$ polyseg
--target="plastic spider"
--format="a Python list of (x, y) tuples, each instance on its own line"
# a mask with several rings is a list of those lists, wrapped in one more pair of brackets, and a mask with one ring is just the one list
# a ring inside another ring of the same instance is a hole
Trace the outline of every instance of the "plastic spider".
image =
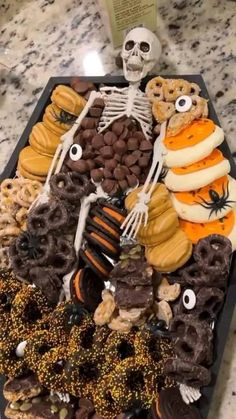
[[(231, 207), (233, 206), (229, 204), (235, 203), (236, 201), (231, 200), (227, 199), (229, 198), (229, 182), (227, 182), (226, 191), (224, 185), (222, 187), (222, 195), (220, 196), (214, 189), (210, 189), (209, 191), (210, 201), (207, 201), (201, 197), (198, 197), (204, 202), (199, 204), (202, 206), (207, 209), (211, 210), (208, 218), (210, 219), (211, 215), (215, 212), (215, 213), (217, 217), (217, 213), (223, 209), (226, 209), (227, 207)], [(198, 205), (199, 203), (200, 202), (195, 201)]]
[(167, 323), (163, 320), (151, 319), (147, 324), (146, 322), (145, 328), (155, 336), (166, 337), (171, 337), (171, 332), (167, 329), (166, 324)]
[(42, 242), (42, 238), (35, 236), (28, 232), (23, 232), (19, 238), (19, 240), (18, 247), (23, 251), (27, 253), (28, 257), (32, 259), (36, 259), (41, 256), (42, 252), (42, 246), (41, 248)]
[(73, 124), (77, 118), (76, 116), (69, 113), (63, 110), (60, 110), (59, 116), (55, 111), (52, 112), (53, 116), (54, 117), (56, 122), (58, 122), (62, 124), (68, 124), (73, 125)]

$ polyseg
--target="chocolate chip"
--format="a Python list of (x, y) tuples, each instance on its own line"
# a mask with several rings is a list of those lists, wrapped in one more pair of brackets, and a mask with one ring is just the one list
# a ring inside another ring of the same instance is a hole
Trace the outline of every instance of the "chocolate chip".
[(123, 171), (124, 171), (125, 175), (129, 175), (130, 173), (129, 168), (127, 166), (123, 165), (121, 166), (120, 166)]
[(96, 129), (85, 129), (82, 134), (82, 137), (86, 140), (88, 140), (92, 138), (96, 135), (97, 132)]
[(90, 159), (92, 159), (94, 156), (94, 154), (92, 146), (88, 144), (84, 151), (83, 150), (83, 154), (82, 155), (85, 160)]
[(96, 165), (100, 167), (101, 165), (103, 168), (104, 164), (104, 160), (102, 156), (101, 155), (97, 155), (99, 156), (95, 157), (94, 162), (95, 160)]
[(116, 169), (115, 167), (114, 174), (115, 179), (120, 180), (124, 180), (125, 178), (125, 172), (121, 167), (117, 167)]
[(117, 136), (114, 132), (110, 131), (104, 134), (104, 142), (108, 145), (112, 145), (116, 142), (117, 138)]
[(103, 172), (104, 172), (104, 177), (107, 179), (113, 179), (113, 173), (107, 169), (105, 168)]
[(102, 156), (106, 159), (111, 159), (113, 157), (114, 153), (113, 149), (112, 147), (107, 145), (108, 146), (103, 146), (100, 150)]
[(104, 138), (102, 134), (96, 134), (92, 139), (92, 145), (94, 149), (98, 150), (102, 147), (104, 146)]
[(89, 90), (96, 90), (96, 89), (93, 83), (85, 81), (80, 80), (80, 78), (78, 77), (73, 77), (70, 83), (71, 87), (78, 93), (83, 95), (84, 94)]
[(147, 156), (143, 156), (141, 157), (140, 157), (138, 161), (139, 161), (139, 165), (141, 168), (145, 168), (147, 167), (149, 162), (149, 158)]
[[(71, 162), (71, 163), (70, 167), (77, 172), (81, 173), (82, 174), (86, 173), (89, 169), (89, 168), (86, 161), (82, 159), (79, 160), (75, 162)], [(74, 168), (72, 167), (73, 163), (75, 167)]]
[(140, 150), (137, 150), (133, 151), (132, 155), (136, 157), (137, 157), (137, 159), (141, 157), (142, 156), (142, 152)]
[(96, 182), (101, 182), (103, 178), (103, 172), (102, 170), (104, 169), (92, 169), (90, 172), (90, 176), (93, 181)]
[(73, 142), (76, 144), (80, 145), (83, 149), (85, 148), (85, 144), (86, 144), (85, 140), (82, 135), (82, 133), (78, 134), (76, 134), (78, 135), (74, 137)]
[(128, 184), (127, 180), (119, 180), (118, 183), (120, 187), (123, 192), (127, 190), (128, 186)]
[(88, 117), (84, 117), (81, 122), (81, 127), (85, 129), (90, 129), (94, 128), (96, 124), (94, 123), (96, 122), (94, 118)]
[(152, 150), (153, 147), (152, 146), (151, 142), (150, 142), (146, 140), (145, 140), (141, 142), (139, 149), (142, 151), (147, 151)]
[(137, 150), (139, 146), (139, 142), (137, 138), (133, 137), (132, 137), (128, 139), (127, 145), (127, 149), (130, 151)]
[(139, 176), (141, 172), (141, 170), (139, 166), (135, 165), (128, 168), (130, 169), (130, 170), (134, 175)]
[(102, 183), (101, 185), (104, 191), (105, 192), (109, 194), (115, 186), (116, 181), (109, 179), (105, 179)]
[(105, 105), (104, 100), (101, 98), (96, 98), (93, 103), (93, 107), (103, 108), (102, 109), (106, 106)]
[(121, 162), (122, 160), (122, 156), (120, 154), (116, 154), (115, 153), (114, 158), (117, 162)]
[(123, 140), (127, 138), (129, 133), (129, 131), (127, 127), (124, 127), (124, 129), (122, 133), (119, 137), (120, 140)]
[(137, 177), (133, 174), (129, 174), (131, 175), (127, 175), (126, 178), (129, 186), (131, 187), (135, 187), (137, 185), (138, 181)]
[(89, 110), (89, 115), (92, 117), (98, 118), (100, 117), (102, 113), (102, 109), (97, 107), (91, 107)]
[(126, 141), (124, 141), (120, 139), (113, 144), (113, 148), (115, 152), (116, 153), (122, 155), (126, 152), (127, 148), (127, 146), (125, 142)]
[(114, 159), (108, 159), (110, 160), (106, 160), (105, 163), (105, 168), (110, 171), (112, 171), (116, 168), (117, 164), (117, 161)]
[(127, 167), (129, 167), (135, 165), (135, 164), (138, 160), (138, 157), (137, 157), (133, 155), (127, 155), (125, 159), (125, 163)]
[(90, 170), (94, 169), (96, 164), (95, 165), (95, 161), (92, 159), (88, 159), (87, 161), (86, 159), (87, 166), (88, 164), (89, 170)]
[(120, 136), (123, 131), (124, 127), (124, 124), (121, 122), (116, 121), (112, 124), (112, 128), (111, 126), (113, 132), (118, 136)]
[(144, 135), (141, 131), (135, 131), (133, 134), (133, 136), (139, 140), (140, 141), (146, 140), (145, 136)]

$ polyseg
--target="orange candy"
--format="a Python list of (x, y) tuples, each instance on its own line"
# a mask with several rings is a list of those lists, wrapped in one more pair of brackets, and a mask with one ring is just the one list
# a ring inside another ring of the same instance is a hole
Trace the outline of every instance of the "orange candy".
[(218, 234), (223, 235), (227, 237), (231, 232), (234, 226), (235, 219), (233, 210), (224, 217), (218, 220), (212, 222), (204, 223), (195, 223), (179, 219), (180, 227), (186, 234), (193, 244), (195, 244), (201, 239), (209, 235), (214, 234)]
[(220, 195), (222, 194), (223, 190), (226, 190), (228, 181), (227, 175), (222, 177), (215, 180), (215, 181), (208, 185), (199, 189), (187, 192), (178, 192), (174, 193), (175, 198), (179, 201), (189, 205), (195, 205), (193, 204), (204, 202), (201, 200), (209, 200), (209, 192), (210, 190), (214, 190), (216, 192)]
[(204, 140), (215, 131), (215, 126), (214, 122), (208, 119), (201, 118), (203, 119), (194, 120), (188, 127), (184, 128), (181, 132), (174, 136), (168, 137), (165, 138), (164, 143), (167, 149), (172, 150), (178, 150), (193, 146), (203, 141)]
[(79, 301), (84, 302), (81, 294), (80, 287), (80, 282), (82, 271), (82, 269), (80, 269), (77, 273), (73, 281), (73, 282), (75, 289), (76, 295)]
[(214, 166), (224, 160), (224, 156), (223, 155), (219, 149), (215, 149), (210, 155), (203, 159), (195, 163), (188, 166), (179, 167), (175, 168), (174, 167), (171, 169), (175, 174), (182, 175), (195, 172), (201, 170)]

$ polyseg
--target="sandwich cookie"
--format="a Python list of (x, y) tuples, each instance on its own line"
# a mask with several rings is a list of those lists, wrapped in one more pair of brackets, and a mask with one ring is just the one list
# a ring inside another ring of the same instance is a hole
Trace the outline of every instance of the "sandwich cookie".
[(148, 262), (156, 270), (160, 272), (173, 272), (184, 265), (192, 255), (192, 243), (185, 233), (179, 227), (174, 234), (167, 240), (154, 247), (146, 247), (145, 251), (145, 255)]
[(109, 260), (102, 254), (98, 253), (94, 248), (87, 245), (84, 249), (80, 249), (80, 250), (79, 254), (82, 260), (85, 264), (87, 266), (92, 269), (97, 276), (104, 280), (108, 279), (109, 274), (113, 268), (113, 266)]
[(20, 172), (24, 177), (24, 173), (29, 175), (30, 173), (31, 177), (28, 176), (29, 180), (30, 179), (38, 180), (38, 178), (44, 178), (46, 177), (50, 167), (52, 160), (52, 158), (47, 156), (43, 156), (35, 151), (31, 146), (26, 146), (28, 147), (23, 148), (20, 153), (19, 155), (18, 166)]
[(195, 244), (201, 239), (213, 234), (217, 234), (222, 235), (229, 238), (230, 242), (231, 240), (233, 252), (236, 248), (236, 212), (232, 210), (224, 217), (218, 220), (206, 223), (195, 223), (188, 221), (180, 220), (180, 227), (186, 234), (193, 244)]
[(157, 245), (167, 240), (174, 235), (179, 225), (178, 218), (176, 211), (172, 207), (160, 215), (156, 218), (148, 222), (147, 226), (141, 226), (138, 232), (138, 240), (142, 245), (147, 246), (152, 246)]
[(126, 216), (126, 212), (122, 209), (121, 209), (114, 205), (105, 201), (105, 200), (102, 199), (98, 201), (97, 211), (101, 214), (102, 214), (111, 222), (117, 226), (120, 227), (124, 221)]
[(202, 223), (213, 221), (223, 217), (229, 213), (236, 204), (236, 180), (229, 176), (225, 176), (216, 180), (210, 184), (202, 188), (188, 192), (180, 192), (172, 193), (171, 196), (172, 203), (178, 215), (182, 219), (198, 223), (204, 222)]
[(42, 122), (40, 122), (35, 125), (34, 126), (29, 137), (29, 142), (34, 151), (42, 155), (53, 157), (59, 144), (60, 144), (60, 136), (59, 136), (48, 129), (46, 125)]
[(88, 310), (95, 311), (97, 307), (102, 301), (102, 292), (104, 288), (104, 284), (102, 280), (95, 274), (93, 270), (88, 267), (84, 267), (86, 268), (79, 269), (71, 280), (71, 294), (74, 301), (77, 302), (83, 303)]
[(191, 165), (187, 166), (171, 168), (168, 172), (164, 180), (165, 184), (167, 188), (173, 191), (190, 191), (196, 189), (201, 188), (209, 184), (219, 178), (226, 175), (230, 172), (230, 164), (228, 160), (224, 158), (220, 150), (216, 149), (211, 153), (211, 155), (200, 161)]
[(51, 96), (51, 101), (57, 105), (58, 107), (71, 114), (74, 115), (78, 116), (81, 112), (86, 104), (86, 100), (71, 88), (65, 85), (58, 85), (53, 91), (52, 95)]
[(110, 235), (112, 239), (117, 240), (119, 241), (121, 233), (121, 231), (119, 227), (111, 222), (111, 221), (104, 216), (102, 212), (102, 210), (100, 214), (96, 209), (91, 211), (90, 215), (87, 219), (87, 225), (94, 227), (95, 229), (100, 231), (101, 232), (105, 232), (105, 234)]
[[(148, 220), (150, 221), (157, 217), (168, 209), (172, 206), (169, 192), (164, 184), (157, 183), (154, 189), (150, 200), (147, 205), (148, 205)], [(142, 191), (143, 186), (136, 189), (129, 193), (125, 200), (125, 206), (129, 213), (133, 209), (138, 199), (138, 194)]]
[(23, 178), (32, 180), (37, 181), (41, 183), (44, 183), (46, 180), (46, 176), (38, 176), (28, 172), (24, 169), (22, 167), (18, 162), (17, 170), (20, 176), (24, 177)]
[(197, 162), (203, 159), (212, 153), (212, 151), (222, 143), (224, 139), (224, 131), (212, 121), (208, 119), (200, 119), (192, 122), (191, 125), (182, 130), (180, 133), (174, 136), (165, 138), (164, 143), (166, 148), (165, 163), (166, 167), (180, 167), (189, 165)]
[(91, 225), (88, 225), (84, 233), (84, 237), (88, 242), (90, 244), (94, 246), (100, 250), (101, 252), (110, 257), (116, 260), (119, 256), (120, 252), (119, 240), (118, 242), (117, 239), (113, 239), (111, 235), (102, 232)]
[(54, 133), (60, 137), (62, 135), (71, 128), (76, 119), (75, 115), (72, 115), (62, 109), (61, 109), (54, 103), (49, 104), (46, 109), (43, 117), (43, 121), (44, 123), (50, 131)]

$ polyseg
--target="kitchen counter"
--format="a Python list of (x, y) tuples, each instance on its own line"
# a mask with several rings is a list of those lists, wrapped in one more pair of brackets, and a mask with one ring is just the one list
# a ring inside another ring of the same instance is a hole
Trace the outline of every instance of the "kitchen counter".
[[(115, 64), (115, 55), (100, 17), (97, 2), (89, 0), (36, 0), (23, 0), (19, 1), (6, 0), (0, 7), (0, 172), (2, 171), (16, 144), (49, 77), (59, 75), (100, 75), (120, 73)], [(235, 2), (227, 0), (184, 0), (172, 1), (158, 0), (158, 34), (163, 47), (162, 56), (155, 70), (156, 74), (202, 74), (214, 104), (234, 156), (236, 157), (236, 144), (233, 143), (235, 131), (232, 119), (235, 115), (236, 89), (233, 74), (234, 60), (233, 49), (236, 27)], [(236, 345), (236, 316), (234, 316), (214, 399), (209, 419), (235, 419), (236, 397), (236, 354), (233, 350)]]

